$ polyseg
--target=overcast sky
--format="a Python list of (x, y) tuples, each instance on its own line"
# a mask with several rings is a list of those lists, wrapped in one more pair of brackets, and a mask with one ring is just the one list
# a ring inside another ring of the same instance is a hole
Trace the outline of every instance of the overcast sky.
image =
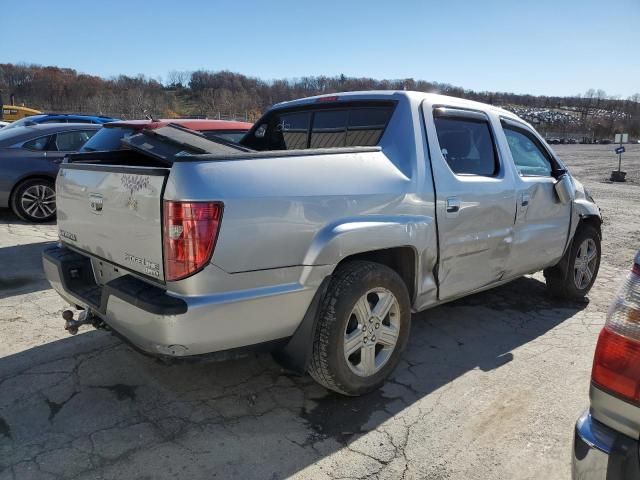
[(403, 1), (349, 0), (299, 1), (227, 1), (155, 0), (148, 2), (116, 0), (88, 1), (69, 0), (65, 1), (24, 0), (3, 9), (0, 62), (23, 62), (74, 68), (78, 71), (107, 77), (119, 74), (165, 77), (169, 70), (225, 69), (266, 79), (325, 74), (395, 79), (410, 78), (449, 83), (469, 89), (552, 95), (573, 95), (593, 88), (624, 97), (640, 92), (640, 0), (565, 0), (507, 1), (489, 0)]

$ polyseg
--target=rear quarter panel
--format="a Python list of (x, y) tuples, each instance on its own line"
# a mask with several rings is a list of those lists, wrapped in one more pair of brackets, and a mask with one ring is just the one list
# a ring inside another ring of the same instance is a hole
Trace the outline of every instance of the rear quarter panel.
[[(428, 213), (421, 202), (410, 202), (412, 183), (382, 152), (359, 153), (221, 161), (194, 163), (189, 162), (174, 164), (165, 190), (165, 200), (224, 200), (225, 209), (213, 263), (228, 272), (267, 269), (298, 265), (327, 263), (335, 260), (335, 256), (320, 258), (323, 248), (313, 242), (317, 237), (323, 245), (329, 242), (318, 237), (326, 226), (376, 220), (377, 216), (422, 215)], [(370, 231), (367, 237), (375, 234)]]

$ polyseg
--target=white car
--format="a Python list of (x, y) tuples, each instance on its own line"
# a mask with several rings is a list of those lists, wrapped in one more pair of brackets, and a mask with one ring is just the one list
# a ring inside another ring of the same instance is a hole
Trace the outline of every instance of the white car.
[(9, 122), (4, 121), (0, 121), (0, 128), (2, 128), (10, 124), (9, 123)]

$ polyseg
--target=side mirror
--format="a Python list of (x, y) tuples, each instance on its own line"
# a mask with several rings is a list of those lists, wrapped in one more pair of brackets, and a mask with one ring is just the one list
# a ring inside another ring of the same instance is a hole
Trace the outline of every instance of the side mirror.
[(557, 195), (561, 203), (566, 204), (573, 201), (575, 197), (575, 189), (572, 181), (570, 176), (565, 173), (558, 178), (554, 186)]

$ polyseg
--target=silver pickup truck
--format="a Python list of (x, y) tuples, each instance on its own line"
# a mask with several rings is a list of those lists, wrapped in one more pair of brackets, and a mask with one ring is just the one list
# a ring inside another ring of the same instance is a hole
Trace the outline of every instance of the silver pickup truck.
[(72, 310), (64, 311), (66, 326), (73, 334), (83, 322), (110, 329), (144, 352), (165, 357), (199, 356), (216, 352), (234, 353), (245, 348), (268, 347), (283, 364), (311, 374), (323, 386), (346, 395), (359, 395), (378, 387), (396, 366), (409, 336), (411, 314), (543, 270), (552, 294), (574, 300), (586, 295), (595, 280), (600, 262), (600, 213), (592, 198), (530, 125), (508, 111), (479, 103), (432, 94), (384, 91), (335, 94), (281, 103), (270, 109), (238, 144), (212, 142), (173, 126), (128, 137), (128, 150), (75, 156), (62, 166), (56, 183), (60, 244), (44, 252), (44, 271), (53, 288), (81, 311), (77, 321)]

